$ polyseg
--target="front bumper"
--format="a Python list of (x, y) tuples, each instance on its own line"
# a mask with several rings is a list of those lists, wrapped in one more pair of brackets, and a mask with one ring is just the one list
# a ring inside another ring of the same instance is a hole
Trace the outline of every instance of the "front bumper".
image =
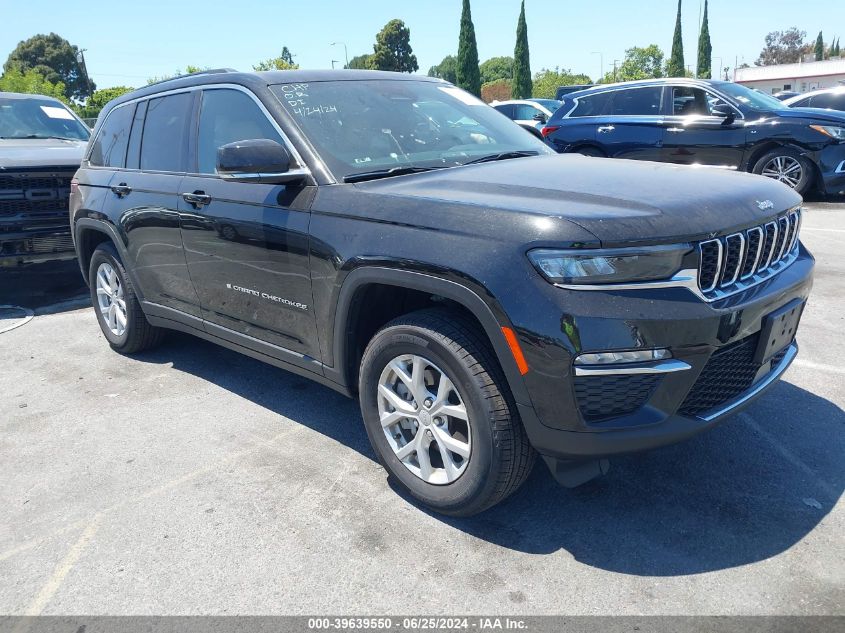
[(845, 192), (845, 143), (831, 144), (818, 153), (818, 165), (821, 175), (821, 184), (825, 193), (830, 194), (837, 194)]
[(72, 238), (69, 227), (68, 229), (42, 230), (31, 232), (0, 233), (0, 267), (11, 267), (23, 264), (70, 260), (76, 257)]
[[(587, 460), (640, 451), (674, 443), (712, 427), (743, 408), (775, 384), (794, 359), (798, 349), (794, 341), (766, 363), (751, 364), (765, 317), (792, 302), (806, 302), (812, 285), (813, 258), (801, 245), (795, 262), (763, 283), (731, 296), (708, 304), (682, 288), (616, 291), (568, 291), (545, 284), (543, 313), (532, 304), (532, 315), (520, 314), (529, 321), (514, 321), (530, 371), (524, 378), (531, 401), (517, 403), (532, 446), (545, 456), (561, 460)], [(574, 375), (573, 358), (585, 351), (667, 348), (686, 370), (632, 377), (629, 394), (616, 382), (601, 383), (593, 392), (583, 390), (584, 378)]]

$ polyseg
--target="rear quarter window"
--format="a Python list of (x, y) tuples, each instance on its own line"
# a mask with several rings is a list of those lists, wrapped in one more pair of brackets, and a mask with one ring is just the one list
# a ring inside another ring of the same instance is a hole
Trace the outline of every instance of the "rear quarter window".
[(114, 108), (109, 112), (93, 144), (89, 159), (90, 165), (118, 168), (124, 167), (130, 130), (135, 108), (134, 104)]

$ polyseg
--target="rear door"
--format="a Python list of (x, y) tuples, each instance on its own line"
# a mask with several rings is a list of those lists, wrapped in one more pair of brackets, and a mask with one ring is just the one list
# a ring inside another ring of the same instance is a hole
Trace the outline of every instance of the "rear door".
[[(666, 115), (664, 123), (665, 134), (663, 140), (662, 161), (690, 165), (698, 164), (736, 169), (741, 163), (746, 147), (746, 132), (742, 114), (713, 92), (692, 86), (677, 85), (666, 87), (667, 92)], [(728, 107), (735, 113), (733, 121), (713, 114), (715, 106)]]
[[(113, 137), (102, 140), (106, 151), (113, 144), (122, 145), (126, 158), (114, 172), (109, 183), (110, 191), (103, 210), (117, 223), (119, 232), (125, 236), (131, 268), (145, 301), (200, 317), (198, 298), (189, 276), (181, 239), (177, 204), (179, 185), (184, 177), (188, 158), (187, 147), (189, 121), (194, 96), (194, 92), (184, 92), (147, 100), (119, 108), (132, 124), (128, 139)], [(108, 116), (116, 116), (118, 108)]]
[(195, 143), (197, 160), (189, 175), (182, 181), (179, 205), (183, 238), (191, 276), (198, 293), (207, 330), (219, 336), (266, 353), (264, 342), (291, 352), (286, 361), (312, 368), (319, 353), (312, 302), (308, 247), (308, 231), (313, 187), (223, 181), (216, 173), (216, 156), (218, 147), (235, 141), (261, 138), (274, 140), (287, 146), (292, 155), (296, 155), (266, 111), (251, 93), (236, 88), (208, 88), (203, 90)]
[(661, 160), (661, 145), (664, 137), (662, 108), (663, 86), (644, 86), (612, 91), (606, 114), (595, 119), (596, 142), (609, 157), (645, 160)]

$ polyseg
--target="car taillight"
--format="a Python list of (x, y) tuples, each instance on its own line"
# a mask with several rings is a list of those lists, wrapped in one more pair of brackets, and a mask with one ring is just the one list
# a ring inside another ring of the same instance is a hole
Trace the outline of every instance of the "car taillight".
[(554, 126), (545, 126), (541, 129), (541, 133), (543, 137), (543, 138), (547, 138), (548, 136), (556, 131), (560, 128), (560, 126), (556, 126), (552, 125)]
[(77, 179), (73, 178), (70, 182), (70, 189), (71, 193), (77, 193), (78, 191), (78, 187), (79, 183)]

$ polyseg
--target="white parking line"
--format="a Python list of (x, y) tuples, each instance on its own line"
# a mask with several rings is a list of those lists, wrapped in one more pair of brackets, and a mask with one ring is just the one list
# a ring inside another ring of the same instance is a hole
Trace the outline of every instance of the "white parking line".
[(845, 367), (823, 364), (798, 358), (793, 363), (794, 366), (802, 367), (810, 369), (814, 369), (820, 371), (845, 375)]
[(828, 232), (845, 233), (845, 229), (820, 228), (802, 226), (801, 229), (802, 232), (807, 231)]
[(739, 416), (743, 420), (774, 447), (776, 451), (790, 463), (806, 474), (818, 483), (819, 487), (834, 501), (839, 498), (839, 492), (830, 484), (820, 478), (818, 473), (805, 463), (788, 449), (774, 436), (759, 425), (749, 413), (740, 413)]

